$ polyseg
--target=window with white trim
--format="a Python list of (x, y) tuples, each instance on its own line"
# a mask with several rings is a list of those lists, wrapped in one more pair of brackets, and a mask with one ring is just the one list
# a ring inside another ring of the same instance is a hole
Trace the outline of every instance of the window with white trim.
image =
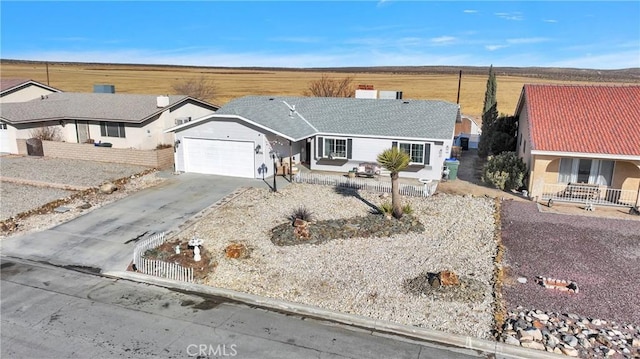
[[(425, 164), (424, 157), (424, 143), (418, 143), (398, 142), (398, 148), (402, 151), (406, 152), (411, 157), (410, 163), (415, 164)], [(428, 165), (428, 160), (427, 163)]]
[(610, 186), (612, 182), (613, 171), (614, 167), (614, 161), (591, 159), (565, 158), (560, 159), (560, 166), (559, 170), (558, 183), (584, 183)]
[(7, 124), (5, 123), (0, 123), (0, 130), (7, 130)]
[(326, 138), (325, 136), (324, 141), (323, 157), (333, 158), (337, 158), (346, 159), (347, 157), (347, 140), (338, 138)]
[(114, 137), (125, 138), (125, 128), (124, 123), (120, 122), (104, 122), (104, 121), (100, 123), (101, 136), (106, 137)]

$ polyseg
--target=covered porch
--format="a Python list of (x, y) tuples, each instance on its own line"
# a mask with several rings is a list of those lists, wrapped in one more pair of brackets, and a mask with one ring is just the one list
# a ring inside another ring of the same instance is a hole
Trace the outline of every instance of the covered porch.
[(544, 155), (536, 155), (533, 161), (529, 179), (530, 197), (536, 200), (549, 201), (559, 201), (630, 207), (640, 205), (640, 161), (636, 160), (608, 158), (571, 157)]

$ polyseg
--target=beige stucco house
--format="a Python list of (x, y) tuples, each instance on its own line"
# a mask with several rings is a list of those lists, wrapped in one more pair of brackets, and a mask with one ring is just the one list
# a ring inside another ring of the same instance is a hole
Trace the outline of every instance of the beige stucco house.
[[(24, 102), (43, 97), (53, 93), (61, 92), (60, 90), (32, 80), (26, 79), (0, 79), (0, 104)], [(14, 127), (4, 122), (0, 121), (0, 153), (17, 153), (16, 131)]]
[(611, 205), (638, 205), (640, 182), (640, 86), (584, 85), (550, 85), (537, 84), (524, 86), (515, 112), (519, 118), (517, 152), (527, 165), (528, 175), (526, 182), (530, 197), (536, 200), (561, 200)]
[(6, 145), (3, 137), (2, 152), (18, 153), (16, 139), (29, 139), (40, 129), (45, 128), (55, 132), (59, 141), (74, 143), (108, 143), (115, 148), (130, 148), (142, 150), (154, 149), (159, 145), (173, 145), (174, 140), (173, 133), (167, 133), (163, 131), (179, 124), (216, 112), (218, 106), (190, 97), (174, 95), (167, 96), (105, 93), (77, 93), (55, 92), (40, 96), (29, 101), (3, 104), (0, 116), (0, 124), (9, 134)]

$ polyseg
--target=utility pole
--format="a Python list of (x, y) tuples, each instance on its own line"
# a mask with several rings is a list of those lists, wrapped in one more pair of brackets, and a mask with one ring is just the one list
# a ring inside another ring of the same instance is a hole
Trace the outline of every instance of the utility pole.
[(46, 69), (47, 83), (48, 87), (50, 85), (49, 80), (49, 69), (48, 62), (45, 62)]
[(460, 70), (459, 73), (459, 80), (458, 87), (457, 98), (457, 102), (456, 102), (459, 106), (461, 85), (462, 70)]

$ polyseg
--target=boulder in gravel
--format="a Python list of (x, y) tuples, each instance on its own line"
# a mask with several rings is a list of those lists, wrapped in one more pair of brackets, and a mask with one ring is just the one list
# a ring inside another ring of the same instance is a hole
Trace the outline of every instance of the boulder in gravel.
[(523, 347), (532, 349), (541, 350), (546, 350), (545, 346), (542, 343), (534, 341), (521, 341), (520, 345)]
[(446, 271), (441, 271), (438, 276), (440, 280), (440, 284), (444, 286), (456, 286), (460, 284), (459, 278), (458, 277), (455, 273), (451, 271), (445, 270)]
[(571, 347), (564, 345), (566, 346), (561, 346), (560, 349), (564, 355), (566, 355), (572, 357), (578, 357), (578, 350), (574, 349), (576, 348)]
[(101, 185), (99, 189), (100, 193), (106, 194), (110, 194), (119, 189), (118, 188), (114, 183), (108, 182), (102, 185)]
[(507, 335), (504, 340), (505, 343), (509, 345), (521, 346), (520, 345), (520, 341), (516, 338), (510, 335)]
[(89, 209), (91, 206), (91, 204), (87, 202), (84, 203), (76, 207), (79, 209)]
[(249, 254), (249, 252), (248, 248), (245, 244), (239, 243), (232, 243), (225, 248), (225, 254), (227, 258), (232, 258), (236, 259), (247, 258)]

